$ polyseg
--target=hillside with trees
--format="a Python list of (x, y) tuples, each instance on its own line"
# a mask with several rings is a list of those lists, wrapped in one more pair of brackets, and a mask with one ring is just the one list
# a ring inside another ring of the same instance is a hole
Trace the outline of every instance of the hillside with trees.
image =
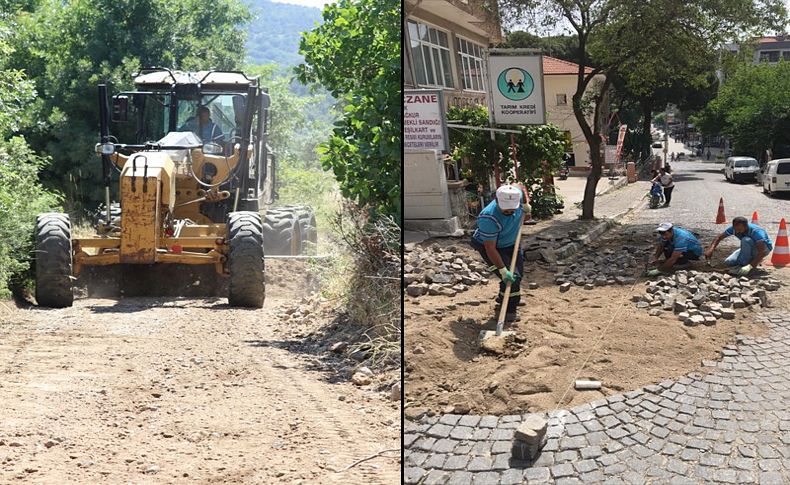
[(304, 58), (299, 53), (299, 39), (301, 33), (314, 29), (317, 23), (321, 23), (321, 10), (317, 8), (307, 7), (264, 0), (248, 0), (249, 9), (254, 18), (248, 25), (248, 36), (246, 44), (247, 52), (247, 60), (252, 64), (277, 64), (283, 69), (288, 69), (302, 62)]

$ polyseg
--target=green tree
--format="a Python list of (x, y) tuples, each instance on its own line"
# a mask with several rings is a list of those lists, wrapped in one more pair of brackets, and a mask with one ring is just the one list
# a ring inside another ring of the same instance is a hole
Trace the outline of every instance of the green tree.
[[(582, 219), (594, 218), (594, 201), (597, 184), (602, 174), (601, 136), (609, 132), (605, 116), (607, 94), (615, 76), (633, 62), (649, 64), (634, 77), (632, 87), (639, 86), (649, 78), (654, 78), (678, 65), (674, 59), (658, 56), (662, 62), (655, 62), (655, 47), (663, 39), (659, 30), (670, 24), (677, 24), (692, 36), (693, 43), (690, 48), (716, 49), (727, 39), (753, 34), (764, 28), (782, 28), (786, 24), (787, 14), (782, 0), (712, 0), (704, 2), (690, 2), (683, 0), (670, 0), (651, 2), (640, 0), (502, 0), (503, 18), (509, 18), (513, 21), (539, 19), (546, 25), (569, 24), (575, 35), (579, 60), (576, 90), (572, 98), (574, 115), (587, 141), (591, 156), (591, 170), (587, 180), (582, 208)], [(597, 86), (595, 80), (603, 78)], [(589, 66), (594, 66), (590, 71), (585, 70)]]
[(305, 58), (305, 63), (297, 67), (298, 78), (304, 83), (320, 83), (342, 104), (342, 116), (335, 124), (332, 136), (319, 149), (322, 154), (321, 161), (326, 169), (332, 169), (339, 183), (342, 194), (363, 207), (370, 207), (375, 213), (392, 215), (400, 224), (401, 210), (401, 70), (400, 43), (401, 28), (400, 3), (393, 0), (341, 0), (337, 3), (327, 5), (323, 11), (323, 24), (310, 32), (303, 34), (300, 44), (300, 52)]
[(767, 149), (772, 150), (775, 158), (790, 156), (790, 62), (781, 62), (775, 65), (765, 64), (754, 65), (745, 63), (722, 85), (716, 98), (692, 120), (707, 134), (724, 134), (731, 140), (735, 151), (740, 155), (750, 155), (762, 160)]
[(33, 153), (26, 141), (18, 132), (30, 124), (34, 115), (31, 111), (31, 104), (36, 95), (32, 81), (28, 80), (22, 71), (8, 68), (3, 61), (14, 52), (4, 38), (11, 26), (6, 19), (0, 18), (0, 108), (0, 183), (0, 297), (8, 297), (8, 282), (28, 271), (32, 254), (32, 241), (30, 236), (33, 230), (36, 214), (48, 211), (57, 206), (57, 198), (42, 188), (38, 181), (39, 170), (46, 164), (46, 160)]
[(51, 157), (54, 162), (44, 171), (44, 180), (50, 185), (63, 189), (69, 201), (89, 204), (101, 200), (101, 188), (99, 182), (100, 164), (92, 151), (98, 139), (98, 106), (96, 85), (107, 81), (113, 89), (131, 88), (131, 74), (142, 66), (161, 66), (179, 69), (237, 69), (244, 56), (244, 26), (250, 17), (245, 6), (238, 0), (219, 0), (212, 2), (193, 0), (139, 0), (132, 2), (119, 2), (111, 0), (80, 0), (69, 2), (41, 0), (32, 12), (18, 12), (16, 33), (9, 41), (18, 48), (8, 62), (13, 67), (24, 70), (37, 84), (42, 120), (37, 127), (26, 132), (35, 150)]

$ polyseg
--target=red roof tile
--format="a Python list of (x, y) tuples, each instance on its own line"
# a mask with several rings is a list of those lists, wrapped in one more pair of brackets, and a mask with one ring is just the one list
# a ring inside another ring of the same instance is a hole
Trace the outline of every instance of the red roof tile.
[[(578, 64), (544, 55), (543, 58), (543, 75), (573, 75), (577, 74), (579, 68)], [(584, 72), (589, 73), (594, 69), (590, 67), (586, 67)]]

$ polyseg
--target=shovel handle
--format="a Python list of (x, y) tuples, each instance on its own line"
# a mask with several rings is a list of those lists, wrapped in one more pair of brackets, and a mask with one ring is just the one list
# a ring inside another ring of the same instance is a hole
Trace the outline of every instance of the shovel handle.
[[(507, 307), (511, 291), (512, 282), (507, 282), (500, 309), (496, 330), (496, 335), (500, 336), (503, 330)], [(519, 228), (514, 247), (514, 252), (511, 261), (509, 271), (513, 273), (519, 256), (520, 244), (526, 212), (523, 212), (519, 222)]]

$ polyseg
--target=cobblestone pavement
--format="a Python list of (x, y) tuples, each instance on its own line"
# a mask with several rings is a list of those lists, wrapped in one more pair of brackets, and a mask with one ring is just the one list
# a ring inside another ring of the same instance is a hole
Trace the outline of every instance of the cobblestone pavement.
[(790, 313), (783, 311), (758, 315), (771, 329), (769, 336), (758, 338), (738, 336), (736, 345), (724, 347), (721, 361), (704, 361), (700, 372), (573, 408), (549, 413), (548, 441), (535, 463), (513, 461), (510, 457), (513, 434), (523, 416), (467, 416), (451, 415), (424, 417), (418, 422), (405, 422), (405, 483), (443, 484), (592, 483), (756, 483), (773, 484), (790, 483), (790, 375)]
[[(548, 441), (535, 463), (512, 461), (511, 452), (514, 431), (524, 416), (495, 416), (449, 415), (426, 417), (404, 423), (405, 483), (443, 484), (590, 483), (790, 483), (790, 311), (775, 309), (756, 316), (771, 329), (765, 337), (738, 336), (734, 344), (723, 349), (720, 361), (705, 361), (698, 372), (574, 408), (549, 413)], [(647, 227), (666, 219), (704, 232), (704, 245), (726, 226), (712, 224), (719, 196), (725, 198), (728, 218), (759, 211), (761, 224), (774, 239), (780, 217), (788, 217), (789, 200), (770, 200), (755, 186), (727, 184), (720, 172), (721, 165), (684, 162), (675, 164), (677, 185), (671, 209), (639, 212), (630, 223)], [(724, 257), (734, 242), (727, 241), (720, 257)], [(629, 187), (617, 195), (636, 190)]]

